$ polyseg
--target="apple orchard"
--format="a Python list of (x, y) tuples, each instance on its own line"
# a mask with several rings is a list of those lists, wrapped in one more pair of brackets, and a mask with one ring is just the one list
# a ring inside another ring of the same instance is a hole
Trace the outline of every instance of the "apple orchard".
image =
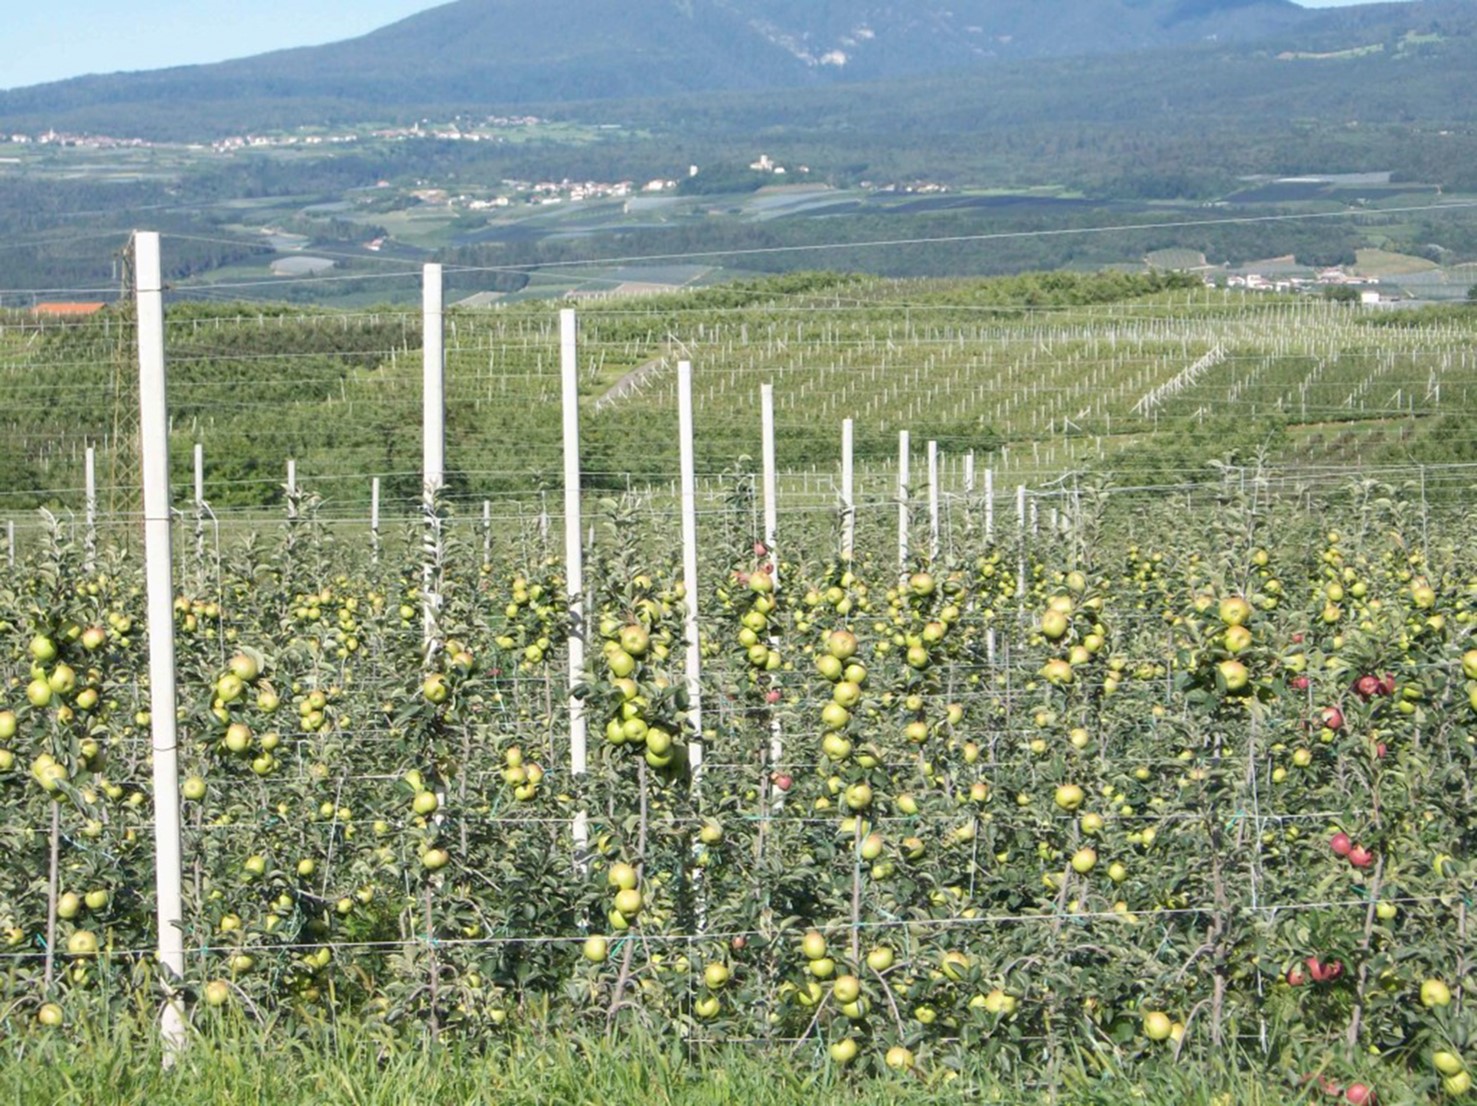
[[(375, 558), (315, 522), (311, 505), (231, 552), (213, 586), (192, 586), (174, 602), (180, 696), (187, 987), (192, 1020), (353, 1017), (388, 1039), (430, 1033), (485, 1042), (531, 1021), (604, 1028), (633, 1023), (689, 1037), (810, 1048), (836, 1064), (944, 1076), (964, 1053), (984, 1053), (1004, 1070), (1059, 1064), (1072, 1054), (1201, 1056), (1233, 1045), (1352, 1100), (1385, 1083), (1465, 1095), (1474, 1056), (1470, 982), (1477, 581), (1469, 519), (1438, 516), (1429, 545), (1397, 498), (1308, 504), (1227, 487), (1205, 493), (1193, 510), (1104, 493), (1076, 520), (1082, 540), (982, 533), (975, 501), (947, 549), (908, 568), (861, 537), (856, 557), (772, 558), (737, 507), (706, 543), (702, 594), (686, 596), (661, 510), (647, 497), (603, 501), (591, 555), (590, 657), (578, 693), (591, 727), (588, 773), (571, 777), (562, 666), (569, 627), (560, 559), (515, 543), (484, 558), (472, 525), (446, 518), (440, 629), (445, 644), (424, 668), (421, 565), (409, 540)], [(148, 1015), (157, 1002), (142, 590), (134, 557), (106, 548), (90, 573), (61, 525), (0, 591), (10, 680), (0, 724), (0, 910), (7, 1033), (81, 1033), (96, 1019)], [(701, 616), (703, 731), (692, 731), (682, 663), (683, 612), (690, 600)], [(587, 816), (585, 847), (571, 833), (576, 811)]]
[[(855, 1071), (943, 1081), (981, 1060), (1010, 1079), (1053, 1084), (1061, 1070), (1235, 1057), (1320, 1100), (1362, 1103), (1409, 1093), (1464, 1099), (1477, 1063), (1472, 913), (1477, 835), (1477, 529), (1462, 500), (1363, 479), (1308, 485), (1253, 467), (1175, 490), (1117, 488), (1106, 478), (1028, 493), (1008, 526), (990, 494), (951, 490), (947, 532), (930, 536), (886, 495), (851, 512), (799, 510), (760, 523), (755, 475), (741, 462), (700, 513), (696, 543), (678, 540), (674, 498), (659, 488), (583, 500), (589, 527), (574, 538), (586, 586), (569, 595), (570, 561), (532, 514), (493, 526), (439, 498), (384, 541), (330, 525), (318, 496), (290, 481), (283, 514), (176, 556), (172, 583), (184, 961), (177, 1002), (193, 1026), (348, 1024), (391, 1047), (432, 1038), (488, 1048), (531, 1027), (600, 1033), (639, 1029), (689, 1043), (737, 1042)], [(98, 1024), (154, 1024), (175, 983), (160, 966), (145, 566), (131, 528), (94, 536), (51, 516), (0, 585), (0, 967), (0, 1025), (9, 1039), (85, 1039)]]

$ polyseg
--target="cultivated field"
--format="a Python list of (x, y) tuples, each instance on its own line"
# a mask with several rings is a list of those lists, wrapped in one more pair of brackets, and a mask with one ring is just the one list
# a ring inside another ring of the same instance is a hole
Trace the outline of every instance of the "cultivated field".
[[(186, 1012), (203, 1091), (226, 1099), (255, 1066), (223, 1055), (303, 1044), (279, 1069), (344, 1102), (333, 1068), (371, 1047), (388, 1084), (451, 1087), (427, 1047), (512, 1066), (504, 1097), (537, 1097), (539, 1082), (609, 1067), (599, 1039), (632, 1040), (644, 1074), (586, 1083), (579, 1095), (635, 1096), (665, 1064), (668, 1091), (716, 1069), (754, 1100), (774, 1065), (773, 1102), (840, 1094), (862, 1072), (864, 1094), (1117, 1095), (1206, 1096), (1400, 1102), (1466, 1095), (1473, 1052), (1470, 924), (1477, 593), (1468, 469), (1450, 455), (1474, 370), (1469, 321), (1136, 288), (1102, 306), (1008, 303), (1022, 288), (844, 283), (748, 304), (740, 291), (593, 309), (580, 318), (585, 589), (571, 601), (563, 531), (557, 318), (531, 311), (447, 318), (449, 492), (418, 515), (418, 416), (421, 328), (409, 317), (179, 312), (165, 326), (181, 512), (173, 568)], [(0, 599), (0, 655), (9, 676), (0, 721), (0, 1006), (17, 1087), (53, 1087), (59, 1057), (119, 1066), (159, 1012), (155, 788), (144, 582), (123, 401), (81, 414), (120, 422), (98, 460), (97, 525), (66, 485), (39, 485), (57, 510), (24, 527)], [(36, 391), (10, 408), (15, 433), (51, 442), (37, 477), (66, 471), (79, 380), (111, 379), (114, 398), (130, 394), (131, 319), (44, 329), (15, 322), (1, 335), (9, 389), (30, 369)], [(696, 366), (696, 562), (683, 565), (676, 427), (676, 359)], [(841, 418), (855, 418), (859, 467), (850, 558), (835, 461)], [(781, 479), (765, 494), (759, 384), (772, 382)], [(371, 535), (365, 485), (375, 476), (397, 488)], [(198, 507), (187, 485), (192, 437), (212, 463)], [(1323, 430), (1351, 435), (1339, 465), (1305, 448)], [(912, 430), (911, 477), (899, 484), (896, 431)], [(1268, 450), (1205, 450), (1204, 428)], [(283, 440), (310, 446), (282, 486)], [(140, 1099), (158, 1088), (137, 1064), (124, 1084)], [(944, 446), (935, 480), (925, 460), (928, 439)]]

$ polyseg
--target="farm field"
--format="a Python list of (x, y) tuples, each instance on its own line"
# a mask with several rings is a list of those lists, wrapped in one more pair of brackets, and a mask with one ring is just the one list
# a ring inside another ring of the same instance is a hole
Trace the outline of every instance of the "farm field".
[[(866, 494), (892, 494), (898, 430), (937, 444), (955, 490), (968, 452), (1006, 488), (1047, 482), (1071, 471), (1111, 471), (1122, 486), (1202, 480), (1207, 461), (1234, 453), (1297, 471), (1301, 465), (1438, 466), (1477, 461), (1460, 428), (1477, 400), (1471, 311), (1362, 311), (1324, 301), (1226, 293), (1178, 275), (1061, 274), (982, 281), (905, 281), (802, 274), (681, 293), (580, 303), (586, 486), (613, 489), (675, 479), (675, 369), (684, 356), (696, 365), (698, 471), (712, 484), (755, 449), (759, 384), (775, 385), (779, 467), (799, 479), (812, 507), (832, 505), (842, 419), (854, 417)], [(326, 500), (325, 513), (365, 518), (372, 474), (401, 508), (419, 496), (421, 316), (390, 308), (341, 312), (242, 304), (181, 304), (168, 319), (176, 477), (188, 487), (193, 445), (203, 447), (207, 497), (217, 511), (280, 503), (287, 458)], [(130, 427), (136, 416), (131, 321), (111, 312), (89, 321), (40, 325), (20, 312), (0, 326), (1, 509), (81, 509), (83, 449), (91, 444), (105, 475), (132, 465)], [(555, 316), (546, 304), (447, 313), (449, 495), (475, 513), (482, 500), (529, 505), (559, 472)], [(1346, 434), (1357, 446), (1308, 455), (1302, 443)], [(104, 503), (124, 507), (126, 488), (104, 477)]]
[[(1168, 1098), (1398, 1103), (1467, 1096), (1476, 1052), (1468, 910), (1477, 878), (1471, 781), (1477, 750), (1477, 569), (1462, 425), (1474, 369), (1468, 313), (1377, 314), (1318, 302), (1236, 299), (1170, 278), (1057, 276), (978, 284), (878, 282), (820, 275), (581, 309), (579, 359), (586, 588), (571, 604), (562, 529), (557, 319), (534, 307), (446, 317), (449, 493), (419, 515), (420, 318), (403, 314), (181, 307), (165, 323), (177, 483), (173, 580), (183, 858), (184, 1010), (200, 1041), (186, 1059), (209, 1092), (295, 1072), (327, 1101), (332, 1065), (256, 1070), (238, 1051), (270, 1057), (278, 1039), (350, 1058), (371, 1047), (388, 1080), (431, 1081), (427, 1048), (504, 1061), (507, 1100), (535, 1095), (518, 1066), (628, 1097), (646, 1076), (604, 1071), (598, 1040), (629, 1039), (678, 1086), (709, 1061), (751, 1089), (781, 1060), (773, 1102), (853, 1095), (1105, 1100), (1130, 1085)], [(0, 337), (12, 453), (37, 499), (0, 592), (0, 969), (0, 1012), (15, 1064), (118, 1063), (159, 1012), (149, 663), (131, 411), (136, 351), (129, 317), (50, 326), (9, 319)], [(695, 578), (677, 535), (677, 359), (694, 362), (698, 472)], [(858, 468), (853, 555), (835, 477), (841, 419), (855, 419)], [(779, 499), (768, 504), (759, 475), (760, 384), (773, 384)], [(98, 525), (85, 521), (69, 454), (96, 443)], [(203, 500), (191, 512), (190, 446), (207, 458)], [(388, 492), (372, 536), (363, 501), (371, 477)], [(898, 472), (898, 431), (912, 432), (911, 477)], [(934, 479), (922, 459), (929, 440), (944, 451)]]

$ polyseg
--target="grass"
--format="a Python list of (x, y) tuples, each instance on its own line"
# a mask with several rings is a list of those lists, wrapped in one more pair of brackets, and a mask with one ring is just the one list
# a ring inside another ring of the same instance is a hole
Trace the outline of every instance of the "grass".
[(1363, 275), (1382, 276), (1395, 276), (1438, 269), (1439, 266), (1425, 258), (1374, 248), (1357, 249), (1357, 264), (1353, 267), (1355, 272)]
[(1179, 248), (1170, 248), (1152, 251), (1145, 256), (1145, 263), (1155, 268), (1176, 269), (1190, 269), (1207, 267), (1207, 260), (1205, 254), (1195, 250)]
[[(913, 1074), (861, 1076), (839, 1072), (813, 1054), (731, 1045), (693, 1051), (675, 1037), (622, 1036), (613, 1041), (576, 1035), (517, 1034), (496, 1050), (479, 1054), (427, 1045), (385, 1049), (376, 1033), (339, 1027), (313, 1039), (238, 1025), (197, 1035), (171, 1071), (163, 1070), (161, 1050), (118, 1029), (70, 1040), (59, 1037), (10, 1040), (0, 1058), (0, 1101), (71, 1106), (107, 1102), (115, 1106), (148, 1106), (270, 1103), (276, 1106), (402, 1106), (413, 1103), (519, 1106), (525, 1104), (684, 1106), (821, 1106), (832, 1103), (885, 1106), (962, 1103), (1179, 1103), (1185, 1106), (1268, 1106), (1299, 1101), (1302, 1095), (1278, 1087), (1267, 1075), (1178, 1064), (1165, 1057), (1128, 1073), (1066, 1065), (1053, 1086), (1024, 1085), (977, 1068), (946, 1081)], [(1044, 1069), (1030, 1069), (1017, 1078), (1042, 1079)]]

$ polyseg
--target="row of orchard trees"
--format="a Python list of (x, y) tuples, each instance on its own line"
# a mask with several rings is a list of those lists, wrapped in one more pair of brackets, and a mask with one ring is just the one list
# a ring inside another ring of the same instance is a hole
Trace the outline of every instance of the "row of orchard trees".
[[(968, 1050), (988, 1049), (1001, 1065), (1059, 1063), (1092, 1040), (1126, 1058), (1160, 1049), (1265, 1048), (1268, 1063), (1378, 1084), (1435, 1078), (1434, 1052), (1468, 1057), (1471, 725), (1471, 565), (1461, 521), (1439, 518), (1424, 551), (1418, 521), (1391, 504), (1327, 509), (1345, 533), (1322, 533), (1290, 502), (1250, 504), (1233, 485), (1194, 527), (1178, 513), (1109, 499), (1087, 557), (1047, 542), (1019, 551), (977, 541), (899, 576), (866, 527), (854, 560), (771, 559), (740, 538), (711, 543), (701, 562), (701, 724), (695, 726), (683, 644), (689, 593), (663, 516), (634, 501), (600, 508), (590, 569), (590, 657), (574, 688), (591, 730), (584, 774), (571, 761), (563, 558), (482, 557), (465, 524), (446, 520), (439, 650), (427, 670), (419, 543), (389, 543), (378, 566), (333, 542), (307, 509), (276, 538), (234, 551), (220, 582), (176, 598), (184, 979), (194, 1019), (334, 1011), (397, 1037), (435, 1032), (483, 1039), (517, 1023), (677, 1025), (694, 1040), (742, 1037), (836, 1048), (835, 1056), (945, 1070)], [(27, 568), (4, 610), (14, 683), (1, 729), (5, 847), (15, 859), (1, 888), (12, 1023), (59, 1014), (75, 1027), (152, 1005), (157, 812), (139, 570), (105, 550), (94, 574), (61, 542)]]
[[(1127, 1058), (1169, 1048), (1193, 1057), (1238, 1047), (1276, 1067), (1346, 1083), (1460, 1085), (1471, 1051), (1467, 902), (1472, 890), (1471, 522), (1427, 515), (1373, 487), (1317, 516), (1240, 479), (1185, 506), (1087, 491), (1070, 541), (998, 541), (983, 531), (899, 551), (840, 512), (853, 556), (792, 556), (770, 478), (761, 526), (744, 500), (673, 541), (669, 517), (638, 496), (596, 505), (591, 543), (573, 508), (565, 556), (484, 558), (470, 531), (438, 504), (434, 417), (427, 425), (427, 511), (407, 543), (389, 542), (377, 562), (331, 541), (308, 498), (296, 499), (275, 543), (254, 537), (183, 593), (107, 548), (90, 571), (59, 533), (1, 598), (12, 683), (0, 730), (3, 845), (12, 858), (0, 886), (11, 1024), (72, 1025), (154, 1009), (163, 982), (181, 1018), (356, 1017), (388, 1040), (430, 1032), (485, 1040), (519, 1023), (676, 1026), (693, 1040), (746, 1038), (812, 1049), (833, 1062), (947, 1072), (968, 1052), (985, 1051), (1001, 1068), (1051, 1072), (1088, 1047)], [(169, 914), (169, 810), (178, 802), (178, 913)], [(145, 502), (154, 550), (168, 538), (169, 512)], [(436, 357), (425, 361), (434, 415)]]

